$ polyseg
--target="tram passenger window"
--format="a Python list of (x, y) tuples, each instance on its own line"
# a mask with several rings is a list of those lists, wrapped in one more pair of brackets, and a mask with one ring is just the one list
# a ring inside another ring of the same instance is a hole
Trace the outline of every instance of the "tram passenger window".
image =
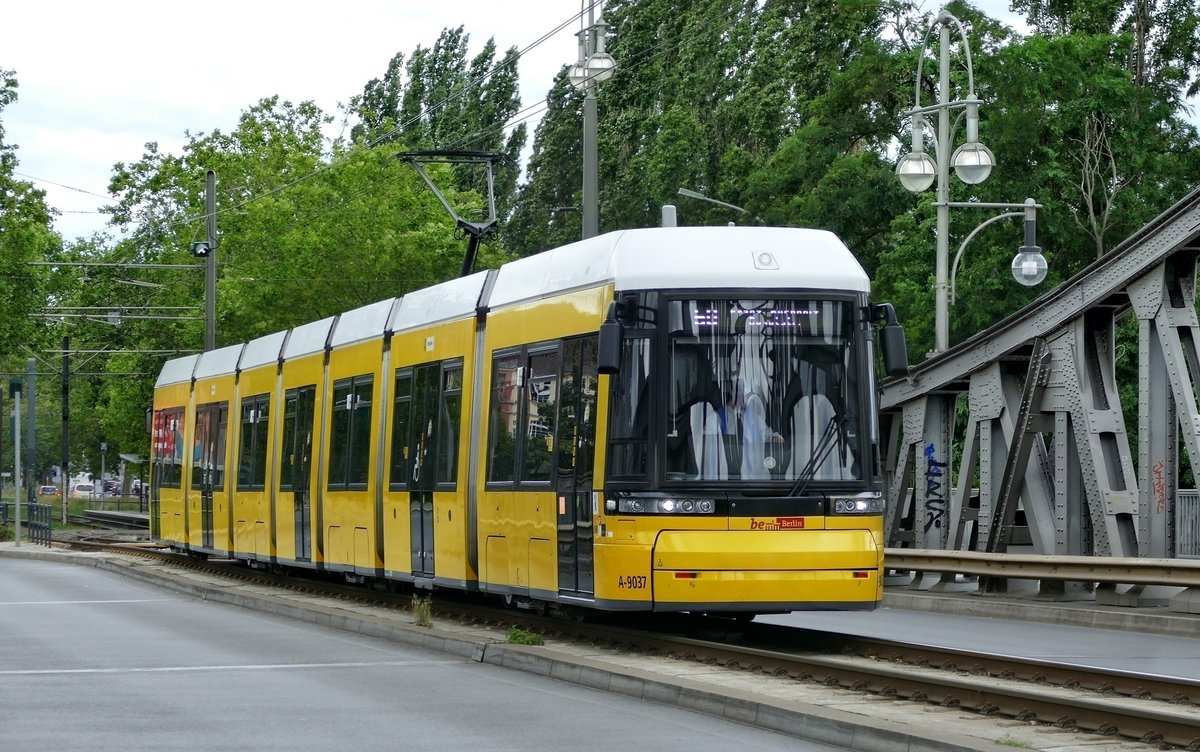
[(311, 452), (312, 432), (315, 404), (315, 384), (289, 390), (285, 395), (283, 434), (280, 455), (279, 488), (285, 491), (301, 491), (307, 487)]
[(365, 487), (368, 481), (369, 471), (373, 380), (369, 378), (357, 377), (354, 384), (354, 404), (351, 418), (350, 465), (348, 471), (348, 486), (353, 487)]
[(329, 485), (330, 490), (364, 488), (368, 480), (370, 451), (371, 405), (373, 380), (370, 375), (362, 375), (334, 383), (332, 410), (329, 461)]
[(265, 484), (265, 470), (267, 443), (269, 435), (269, 395), (263, 394), (243, 399), (241, 403), (241, 439), (239, 449), (237, 484), (239, 490), (263, 489)]
[(516, 477), (517, 432), (520, 404), (520, 386), (518, 380), (520, 361), (517, 355), (495, 358), (493, 365), (490, 403), (489, 407), (488, 482), (514, 481)]
[(557, 352), (549, 352), (529, 356), (525, 411), (526, 421), (523, 481), (549, 481), (552, 475), (555, 428), (559, 398), (558, 391), (558, 363)]
[(595, 433), (598, 372), (597, 359), (597, 337), (590, 337), (565, 342), (558, 431), (558, 474), (560, 479), (573, 474), (580, 482), (591, 478), (595, 451)]
[(214, 445), (212, 462), (213, 472), (212, 483), (214, 490), (226, 490), (226, 484), (225, 476), (227, 452), (227, 436), (229, 407), (227, 402), (222, 402), (216, 408), (216, 415), (215, 419), (217, 430)]
[(350, 411), (347, 406), (351, 393), (351, 386), (348, 381), (335, 386), (333, 392), (331, 432), (329, 448), (329, 488), (344, 488), (347, 480), (347, 459), (349, 439)]
[(437, 450), (437, 483), (442, 484), (452, 484), (456, 482), (457, 474), (459, 429), (461, 418), (463, 375), (463, 367), (461, 363), (449, 366), (442, 372), (441, 407), (439, 413), (440, 428), (439, 433), (439, 446)]
[(154, 420), (154, 433), (153, 437), (154, 465), (157, 469), (157, 478), (159, 487), (172, 488), (180, 488), (183, 459), (183, 411), (180, 407), (156, 412)]
[(389, 481), (392, 489), (403, 489), (410, 481), (411, 475), (410, 438), (409, 434), (411, 418), (412, 388), (413, 379), (411, 370), (397, 371), (395, 382), (391, 454)]
[(226, 438), (228, 414), (228, 402), (199, 405), (196, 410), (196, 425), (192, 451), (192, 467), (191, 486), (195, 489), (202, 489), (207, 483), (213, 490), (224, 491), (225, 487)]
[(285, 398), (283, 437), (280, 458), (279, 489), (284, 490), (291, 490), (293, 486), (293, 477), (296, 460), (296, 426), (298, 394), (294, 391), (289, 391)]

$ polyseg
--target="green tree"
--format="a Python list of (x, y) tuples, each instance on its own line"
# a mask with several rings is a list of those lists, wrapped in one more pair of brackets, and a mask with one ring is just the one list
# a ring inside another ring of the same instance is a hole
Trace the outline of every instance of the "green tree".
[[(45, 272), (29, 263), (47, 260), (61, 245), (61, 240), (52, 228), (53, 211), (46, 205), (44, 192), (33, 187), (31, 183), (17, 179), (13, 174), (19, 163), (16, 154), (17, 146), (7, 142), (2, 120), (0, 120), (0, 319), (4, 324), (0, 329), (0, 358), (9, 370), (22, 372), (25, 356), (39, 348), (45, 338), (45, 326), (37, 315), (45, 307), (47, 290)], [(18, 82), (14, 71), (0, 70), (0, 113), (18, 98)]]
[[(311, 103), (292, 104), (268, 97), (247, 110), (233, 131), (192, 134), (180, 154), (164, 154), (152, 143), (140, 162), (116, 165), (112, 183), (114, 224), (131, 232), (111, 248), (83, 247), (76, 252), (113, 261), (140, 261), (181, 265), (189, 268), (140, 270), (139, 279), (163, 286), (122, 291), (125, 301), (181, 307), (172, 318), (147, 320), (128, 318), (116, 332), (147, 352), (108, 359), (108, 371), (145, 374), (135, 382), (110, 378), (96, 385), (95, 393), (81, 393), (81, 404), (91, 405), (110, 441), (144, 440), (144, 410), (149, 403), (154, 377), (170, 353), (200, 350), (203, 340), (204, 273), (189, 251), (191, 242), (205, 237), (204, 191), (206, 170), (216, 171), (218, 188), (217, 346), (231, 344), (329, 316), (456, 276), (466, 244), (454, 237), (453, 224), (434, 195), (410, 166), (392, 159), (395, 144), (374, 146), (328, 143), (320, 131), (329, 118)], [(449, 168), (434, 168), (433, 175), (454, 204), (472, 212), (483, 203), (479, 195), (454, 189)], [(86, 294), (115, 300), (118, 270), (98, 270)], [(481, 255), (479, 267), (497, 264), (494, 250)]]
[[(432, 47), (417, 46), (406, 59), (401, 52), (393, 57), (383, 78), (370, 80), (353, 105), (362, 122), (353, 132), (356, 142), (401, 144), (410, 149), (488, 152), (506, 155), (515, 165), (526, 142), (526, 127), (520, 123), (508, 130), (508, 124), (520, 110), (517, 67), (519, 53), (512, 47), (498, 60), (494, 39), (489, 39), (479, 53), (467, 62), (469, 36), (462, 26), (444, 30)], [(454, 187), (461, 191), (473, 190), (486, 197), (488, 188), (485, 174), (478, 166), (462, 165), (454, 169)], [(494, 189), (500, 214), (508, 214), (519, 174), (511, 168), (495, 172)]]

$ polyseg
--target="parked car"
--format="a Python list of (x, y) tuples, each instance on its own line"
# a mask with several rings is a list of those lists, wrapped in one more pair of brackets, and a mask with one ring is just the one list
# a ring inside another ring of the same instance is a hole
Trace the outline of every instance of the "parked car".
[(77, 483), (72, 488), (69, 495), (73, 498), (90, 498), (94, 495), (95, 487), (92, 483)]
[(61, 494), (60, 490), (58, 487), (51, 485), (44, 485), (39, 488), (38, 495), (43, 496), (60, 496)]

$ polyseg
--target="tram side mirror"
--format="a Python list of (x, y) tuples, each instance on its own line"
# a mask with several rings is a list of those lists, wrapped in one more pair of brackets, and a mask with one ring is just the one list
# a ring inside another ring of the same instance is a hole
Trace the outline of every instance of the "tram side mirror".
[(599, 374), (614, 375), (619, 373), (623, 329), (620, 323), (614, 320), (606, 320), (600, 326), (597, 358), (598, 362), (598, 370)]
[(884, 320), (884, 325), (880, 331), (880, 340), (885, 372), (887, 376), (906, 376), (909, 371), (906, 340), (903, 328), (898, 322), (893, 306), (889, 303), (873, 305), (873, 313), (875, 320)]

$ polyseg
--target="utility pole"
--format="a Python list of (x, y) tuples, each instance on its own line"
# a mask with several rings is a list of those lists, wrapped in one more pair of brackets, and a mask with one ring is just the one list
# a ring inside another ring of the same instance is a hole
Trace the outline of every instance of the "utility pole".
[(10, 392), (14, 400), (14, 488), (15, 492), (14, 499), (15, 521), (14, 539), (16, 548), (20, 546), (21, 536), (21, 507), (23, 488), (21, 473), (21, 452), (20, 437), (21, 423), (20, 419), (21, 405), (21, 379), (12, 379), (10, 383)]
[(569, 80), (572, 86), (584, 93), (582, 153), (583, 160), (582, 211), (582, 239), (588, 239), (598, 234), (598, 215), (599, 209), (598, 190), (597, 108), (596, 91), (599, 84), (612, 76), (616, 66), (612, 56), (605, 52), (605, 42), (608, 25), (595, 17), (595, 3), (588, 8), (588, 26), (579, 32), (579, 57), (577, 63), (569, 69)]
[(60, 475), (62, 522), (65, 527), (67, 522), (69, 483), (69, 443), (68, 439), (69, 417), (69, 336), (63, 336), (62, 343), (61, 411), (61, 466)]
[(216, 184), (215, 171), (209, 169), (206, 174), (206, 196), (207, 230), (206, 238), (209, 250), (206, 257), (205, 312), (205, 351), (215, 350), (216, 264), (217, 233), (216, 226)]
[(27, 409), (28, 413), (27, 438), (27, 468), (26, 497), (29, 504), (36, 503), (36, 492), (41, 482), (34, 483), (36, 470), (36, 421), (35, 417), (36, 373), (36, 359), (30, 357), (27, 361)]

